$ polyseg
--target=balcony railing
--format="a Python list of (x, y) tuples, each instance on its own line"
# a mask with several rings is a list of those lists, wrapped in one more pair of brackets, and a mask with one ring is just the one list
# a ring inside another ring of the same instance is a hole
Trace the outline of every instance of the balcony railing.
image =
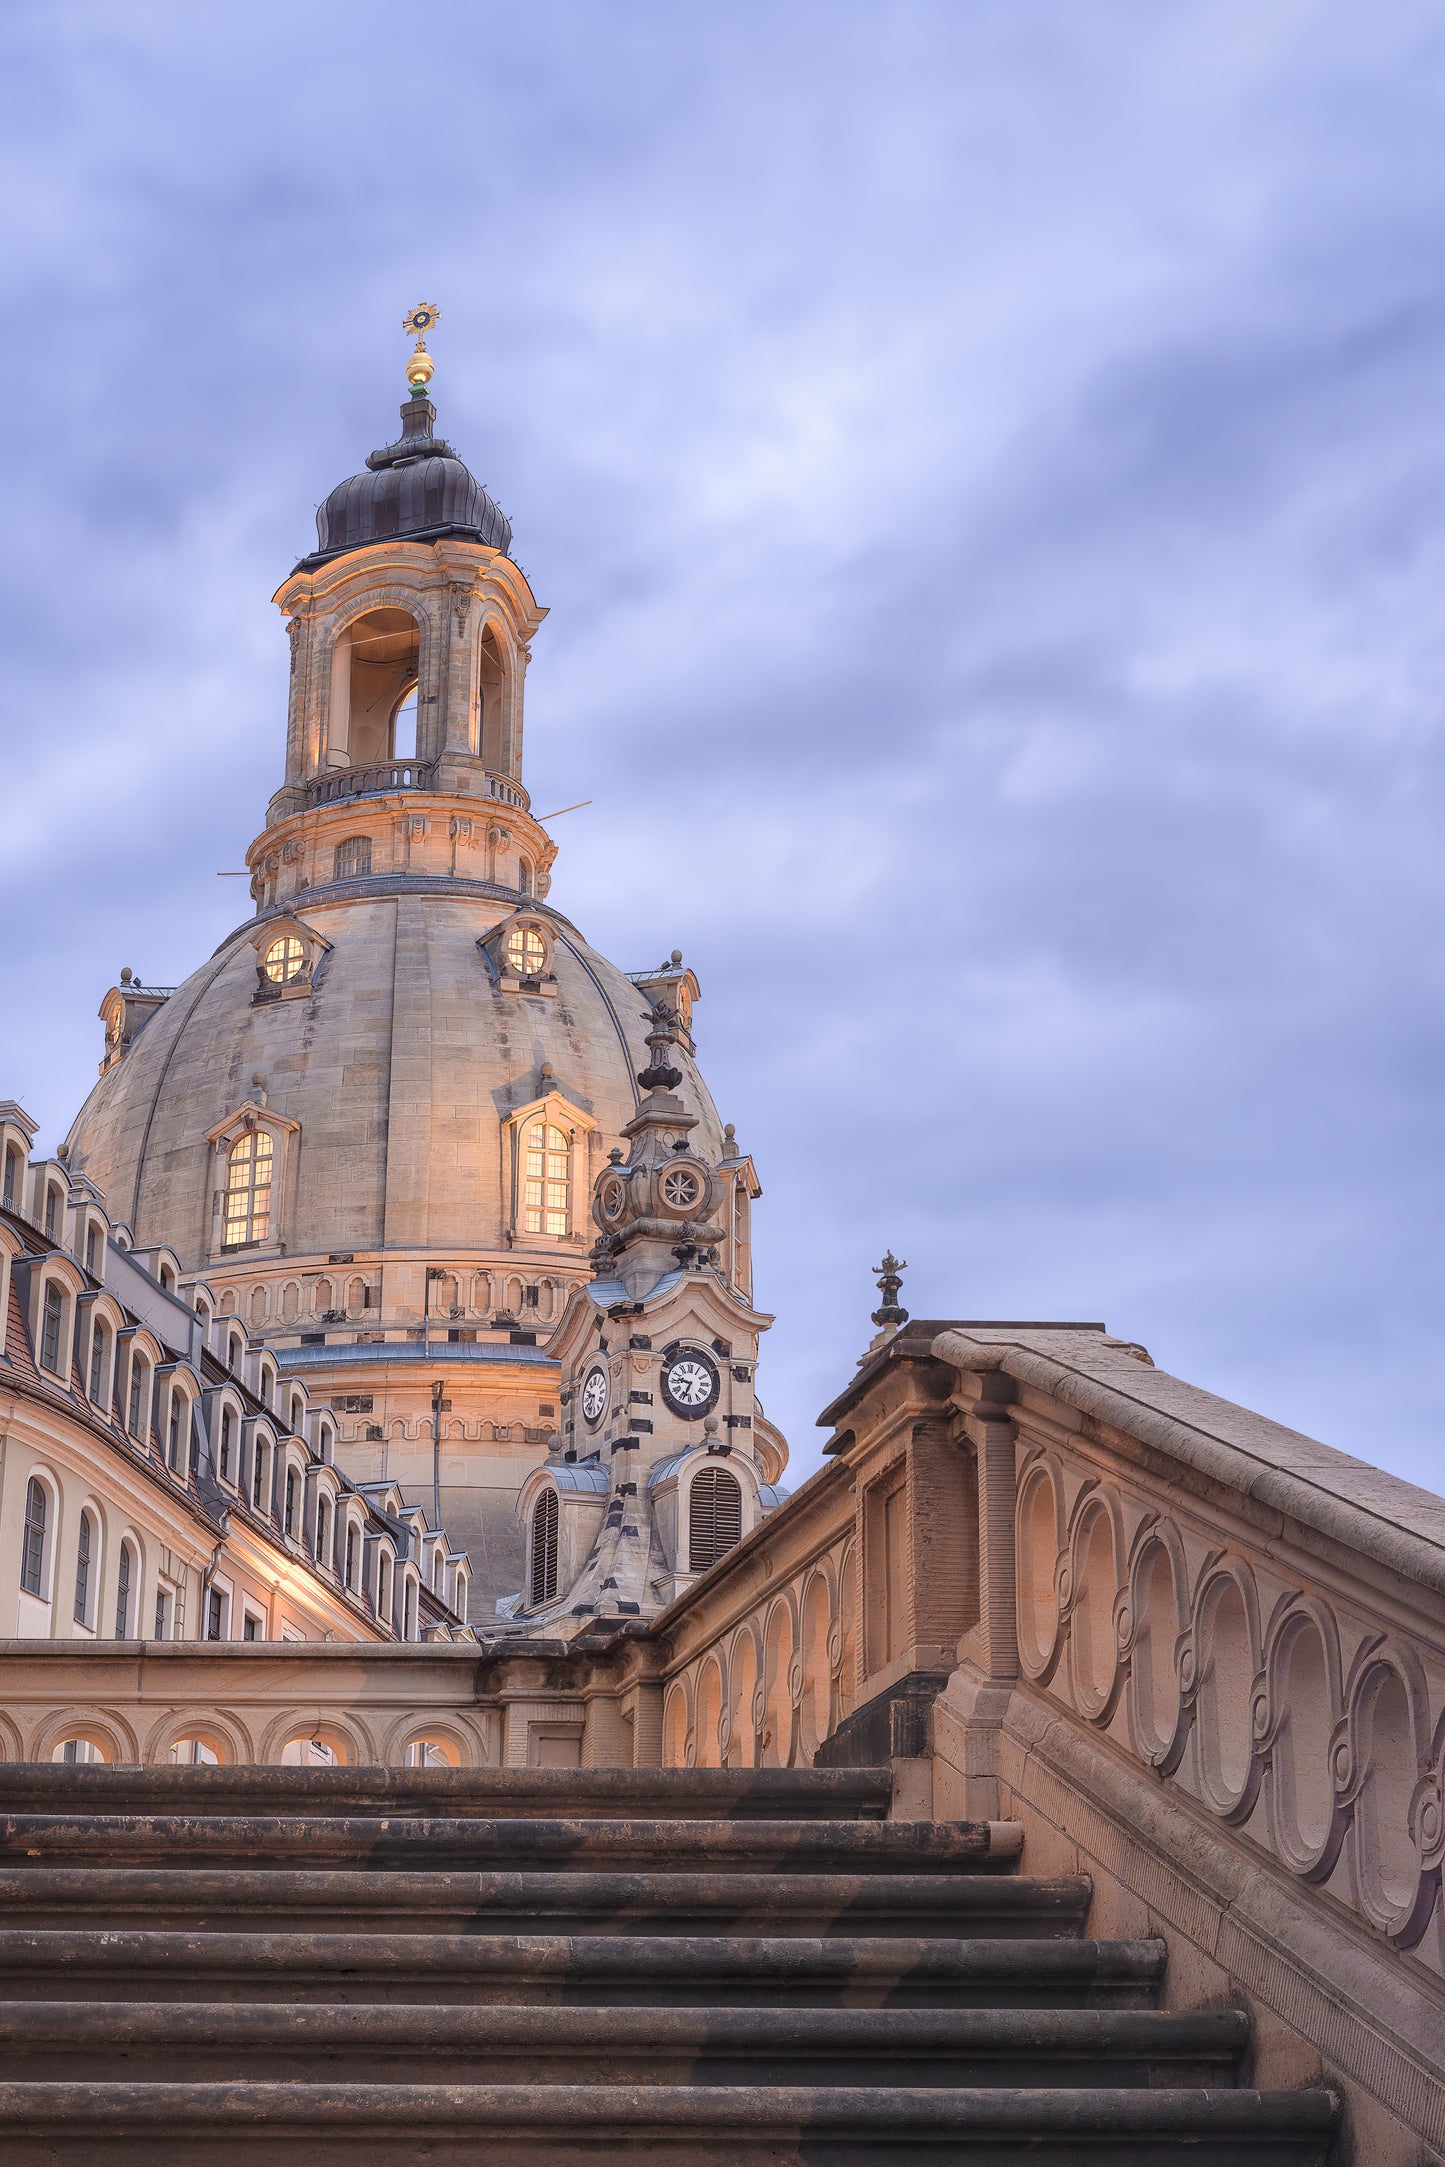
[[(307, 803), (309, 808), (358, 796), (408, 789), (427, 790), (436, 788), (436, 765), (410, 758), (333, 770), (316, 777), (307, 784)], [(481, 788), (463, 793), (481, 796), (524, 812), (529, 808), (529, 798), (525, 790), (508, 779), (488, 773), (480, 777)]]
[(409, 758), (330, 771), (312, 780), (307, 787), (307, 803), (312, 806), (366, 794), (375, 794), (404, 789), (425, 789), (431, 787), (434, 773), (431, 764)]

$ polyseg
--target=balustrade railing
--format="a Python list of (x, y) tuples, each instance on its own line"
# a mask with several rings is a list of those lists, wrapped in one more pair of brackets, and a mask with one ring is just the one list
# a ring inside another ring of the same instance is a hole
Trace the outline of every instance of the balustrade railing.
[[(307, 783), (307, 805), (312, 807), (365, 795), (379, 794), (399, 790), (434, 790), (437, 786), (437, 764), (413, 759), (400, 759), (338, 769), (321, 774)], [(528, 809), (530, 800), (526, 790), (504, 777), (484, 772), (463, 794), (480, 796), (523, 812)]]
[(361, 795), (376, 794), (403, 789), (427, 789), (432, 787), (434, 770), (430, 763), (404, 759), (334, 770), (317, 777), (307, 785), (307, 806), (315, 806)]

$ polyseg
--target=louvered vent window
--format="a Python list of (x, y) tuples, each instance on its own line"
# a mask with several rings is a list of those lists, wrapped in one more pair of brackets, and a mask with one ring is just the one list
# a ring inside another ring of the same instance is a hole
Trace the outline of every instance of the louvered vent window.
[(558, 1500), (556, 1491), (548, 1489), (542, 1495), (535, 1509), (532, 1522), (530, 1603), (535, 1606), (555, 1599), (557, 1592), (558, 1564)]
[(706, 1571), (740, 1540), (742, 1509), (741, 1489), (737, 1479), (725, 1469), (710, 1466), (699, 1473), (691, 1485), (689, 1505), (689, 1569), (694, 1572)]

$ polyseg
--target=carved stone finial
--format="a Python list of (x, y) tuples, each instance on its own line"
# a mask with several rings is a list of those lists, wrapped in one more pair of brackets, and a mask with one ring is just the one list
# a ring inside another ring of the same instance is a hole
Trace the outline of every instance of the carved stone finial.
[(901, 1274), (907, 1269), (906, 1260), (899, 1261), (889, 1249), (879, 1266), (873, 1267), (882, 1301), (879, 1308), (872, 1313), (872, 1321), (881, 1328), (899, 1327), (908, 1320), (909, 1312), (898, 1303), (897, 1298), (901, 1285)]
[(647, 1090), (673, 1090), (682, 1079), (682, 1072), (668, 1061), (667, 1053), (677, 1042), (678, 1019), (676, 1013), (660, 1002), (653, 1010), (653, 1027), (647, 1035), (646, 1043), (652, 1051), (646, 1068), (638, 1072), (637, 1081)]

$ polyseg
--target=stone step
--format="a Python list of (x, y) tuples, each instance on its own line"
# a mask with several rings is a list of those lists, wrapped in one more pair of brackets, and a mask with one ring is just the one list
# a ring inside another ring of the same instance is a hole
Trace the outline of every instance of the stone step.
[(292, 1815), (408, 1815), (463, 1819), (585, 1818), (712, 1819), (883, 1819), (890, 1811), (893, 1778), (887, 1769), (632, 1770), (444, 1769), (237, 1767), (120, 1767), (11, 1763), (0, 1769), (0, 1810), (13, 1813)]
[(1327, 2091), (1278, 2093), (1222, 2089), (472, 2085), (247, 2082), (232, 2084), (49, 2082), (0, 2084), (6, 2167), (155, 2167), (157, 2147), (184, 2148), (188, 2167), (305, 2160), (307, 2167), (394, 2167), (397, 2159), (484, 2163), (494, 2167), (598, 2167), (598, 2162), (665, 2167), (885, 2167), (920, 2161), (1023, 2162), (1043, 2167), (1324, 2167), (1338, 2106)]
[(1038, 2009), (1151, 2007), (1157, 1998), (1166, 1957), (1159, 1940), (1100, 1942), (1067, 1938), (947, 1940), (915, 1937), (623, 1936), (251, 1933), (92, 1928), (81, 1930), (0, 1928), (0, 2003), (55, 1999), (231, 2002), (380, 2003), (790, 2006)]
[(163, 1864), (173, 1869), (201, 1866), (331, 1865), (642, 1871), (699, 1868), (740, 1871), (937, 1873), (964, 1870), (1006, 1870), (1019, 1858), (1021, 1826), (1011, 1822), (955, 1822), (545, 1818), (477, 1819), (417, 1817), (41, 1814), (7, 1813), (0, 1820), (0, 1863)]
[(0, 2005), (0, 2081), (80, 2079), (216, 2083), (251, 2078), (391, 2083), (808, 2085), (1009, 2086), (1233, 2085), (1250, 2033), (1243, 2012), (914, 2010), (759, 2007), (575, 2009), (560, 2026), (555, 2006), (366, 2005), (328, 2009), (288, 2003), (60, 2002)]
[(1050, 1879), (1009, 1874), (644, 1873), (558, 1872), (488, 1873), (227, 1868), (9, 1866), (0, 1869), (0, 1914), (10, 1926), (64, 1927), (104, 1920), (109, 1927), (354, 1933), (416, 1930), (555, 1933), (883, 1935), (990, 1937), (1083, 1935), (1092, 1889), (1083, 1875)]

